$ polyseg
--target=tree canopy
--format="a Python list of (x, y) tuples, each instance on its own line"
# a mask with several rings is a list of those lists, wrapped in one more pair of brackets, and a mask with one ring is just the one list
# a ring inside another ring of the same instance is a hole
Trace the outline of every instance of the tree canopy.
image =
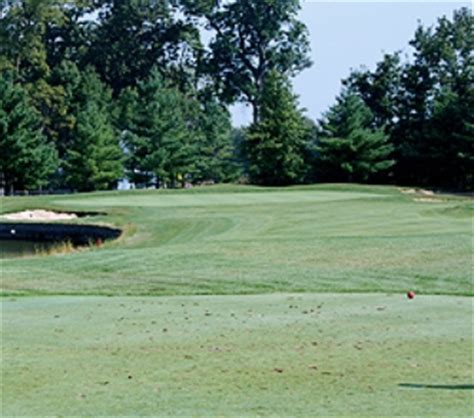
[(296, 19), (300, 7), (299, 0), (240, 0), (227, 2), (191, 1), (185, 2), (191, 11), (204, 17), (206, 26), (213, 34), (210, 44), (210, 50), (204, 63), (205, 71), (210, 75), (221, 98), (228, 103), (239, 100), (249, 103), (253, 109), (253, 122), (258, 122), (263, 92), (264, 79), (269, 72), (275, 70), (287, 77), (294, 76), (304, 69), (310, 66), (308, 33), (304, 24)]
[(420, 25), (410, 43), (413, 50), (413, 59), (402, 63), (399, 54), (386, 55), (373, 72), (367, 70), (354, 72), (345, 83), (361, 97), (374, 114), (374, 124), (379, 127), (384, 126), (395, 149), (394, 179), (400, 184), (416, 184), (465, 189), (473, 187), (472, 176), (474, 169), (472, 156), (474, 152), (471, 127), (473, 122), (474, 94), (474, 38), (472, 13), (465, 7), (454, 12), (452, 20), (445, 17), (440, 18), (435, 26), (426, 28)]
[[(41, 188), (81, 191), (112, 189), (124, 176), (136, 187), (173, 187), (210, 182), (245, 181), (268, 185), (282, 185), (318, 181), (348, 181), (393, 183), (472, 190), (474, 169), (473, 114), (474, 103), (473, 16), (467, 8), (458, 9), (451, 18), (441, 17), (433, 27), (419, 26), (409, 44), (412, 54), (405, 58), (400, 52), (384, 55), (372, 71), (364, 68), (353, 71), (343, 82), (343, 91), (321, 120), (315, 122), (301, 109), (292, 89), (292, 79), (310, 65), (308, 28), (298, 18), (301, 0), (0, 0), (0, 104), (1, 166), (0, 188), (8, 192)], [(241, 101), (253, 109), (252, 123), (247, 127), (233, 127), (229, 107)]]

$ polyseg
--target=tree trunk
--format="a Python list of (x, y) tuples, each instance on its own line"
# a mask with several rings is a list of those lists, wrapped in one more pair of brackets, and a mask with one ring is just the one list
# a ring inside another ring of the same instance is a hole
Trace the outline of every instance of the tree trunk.
[(260, 120), (260, 112), (259, 105), (257, 100), (255, 100), (251, 102), (251, 105), (253, 109), (253, 124), (257, 124)]

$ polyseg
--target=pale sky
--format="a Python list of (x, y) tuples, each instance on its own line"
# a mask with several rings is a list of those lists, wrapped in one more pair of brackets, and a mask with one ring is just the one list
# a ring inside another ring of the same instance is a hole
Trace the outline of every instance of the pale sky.
[[(318, 119), (334, 101), (341, 88), (341, 80), (349, 75), (351, 68), (358, 68), (363, 65), (372, 68), (381, 60), (384, 52), (390, 53), (399, 50), (410, 53), (408, 43), (413, 37), (419, 21), (425, 26), (430, 26), (436, 23), (437, 18), (445, 15), (451, 18), (453, 10), (463, 7), (471, 7), (471, 2), (427, 2), (391, 1), (344, 2), (338, 1), (328, 2), (305, 0), (302, 5), (300, 18), (307, 26), (310, 33), (313, 66), (302, 73), (294, 81), (294, 90), (299, 96), (301, 106), (307, 109), (307, 115), (313, 119)], [(250, 121), (251, 110), (242, 105), (237, 105), (232, 108), (233, 121), (235, 126), (247, 125)]]

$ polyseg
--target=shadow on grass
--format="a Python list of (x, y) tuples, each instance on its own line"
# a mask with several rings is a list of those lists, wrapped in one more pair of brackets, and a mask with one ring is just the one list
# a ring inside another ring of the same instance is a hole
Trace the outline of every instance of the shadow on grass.
[(402, 388), (415, 389), (432, 389), (455, 390), (474, 390), (474, 385), (465, 384), (457, 385), (441, 385), (419, 384), (415, 384), (403, 383), (398, 385), (398, 386)]

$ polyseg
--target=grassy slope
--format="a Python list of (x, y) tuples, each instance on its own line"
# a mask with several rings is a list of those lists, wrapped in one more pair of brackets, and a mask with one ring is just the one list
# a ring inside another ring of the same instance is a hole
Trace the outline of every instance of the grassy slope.
[[(148, 416), (152, 415), (223, 416), (470, 416), (473, 408), (472, 385), (472, 306), (469, 298), (433, 296), (421, 296), (411, 302), (399, 296), (371, 295), (324, 295), (203, 296), (152, 298), (57, 297), (5, 299), (3, 305), (3, 329), (5, 344), (3, 352), (3, 416)], [(417, 388), (416, 384), (433, 386)]]
[(423, 293), (472, 295), (472, 201), (453, 198), (442, 203), (423, 203), (413, 201), (413, 197), (401, 195), (396, 189), (355, 186), (320, 186), (273, 190), (239, 187), (218, 187), (179, 192), (137, 192), (7, 199), (2, 199), (2, 212), (32, 207), (59, 208), (66, 210), (95, 210), (108, 212), (109, 216), (88, 220), (92, 222), (107, 222), (122, 226), (127, 232), (120, 242), (109, 244), (99, 250), (94, 249), (64, 256), (2, 261), (4, 294), (137, 295), (212, 294), (241, 294), (271, 292), (400, 292), (410, 288)]

